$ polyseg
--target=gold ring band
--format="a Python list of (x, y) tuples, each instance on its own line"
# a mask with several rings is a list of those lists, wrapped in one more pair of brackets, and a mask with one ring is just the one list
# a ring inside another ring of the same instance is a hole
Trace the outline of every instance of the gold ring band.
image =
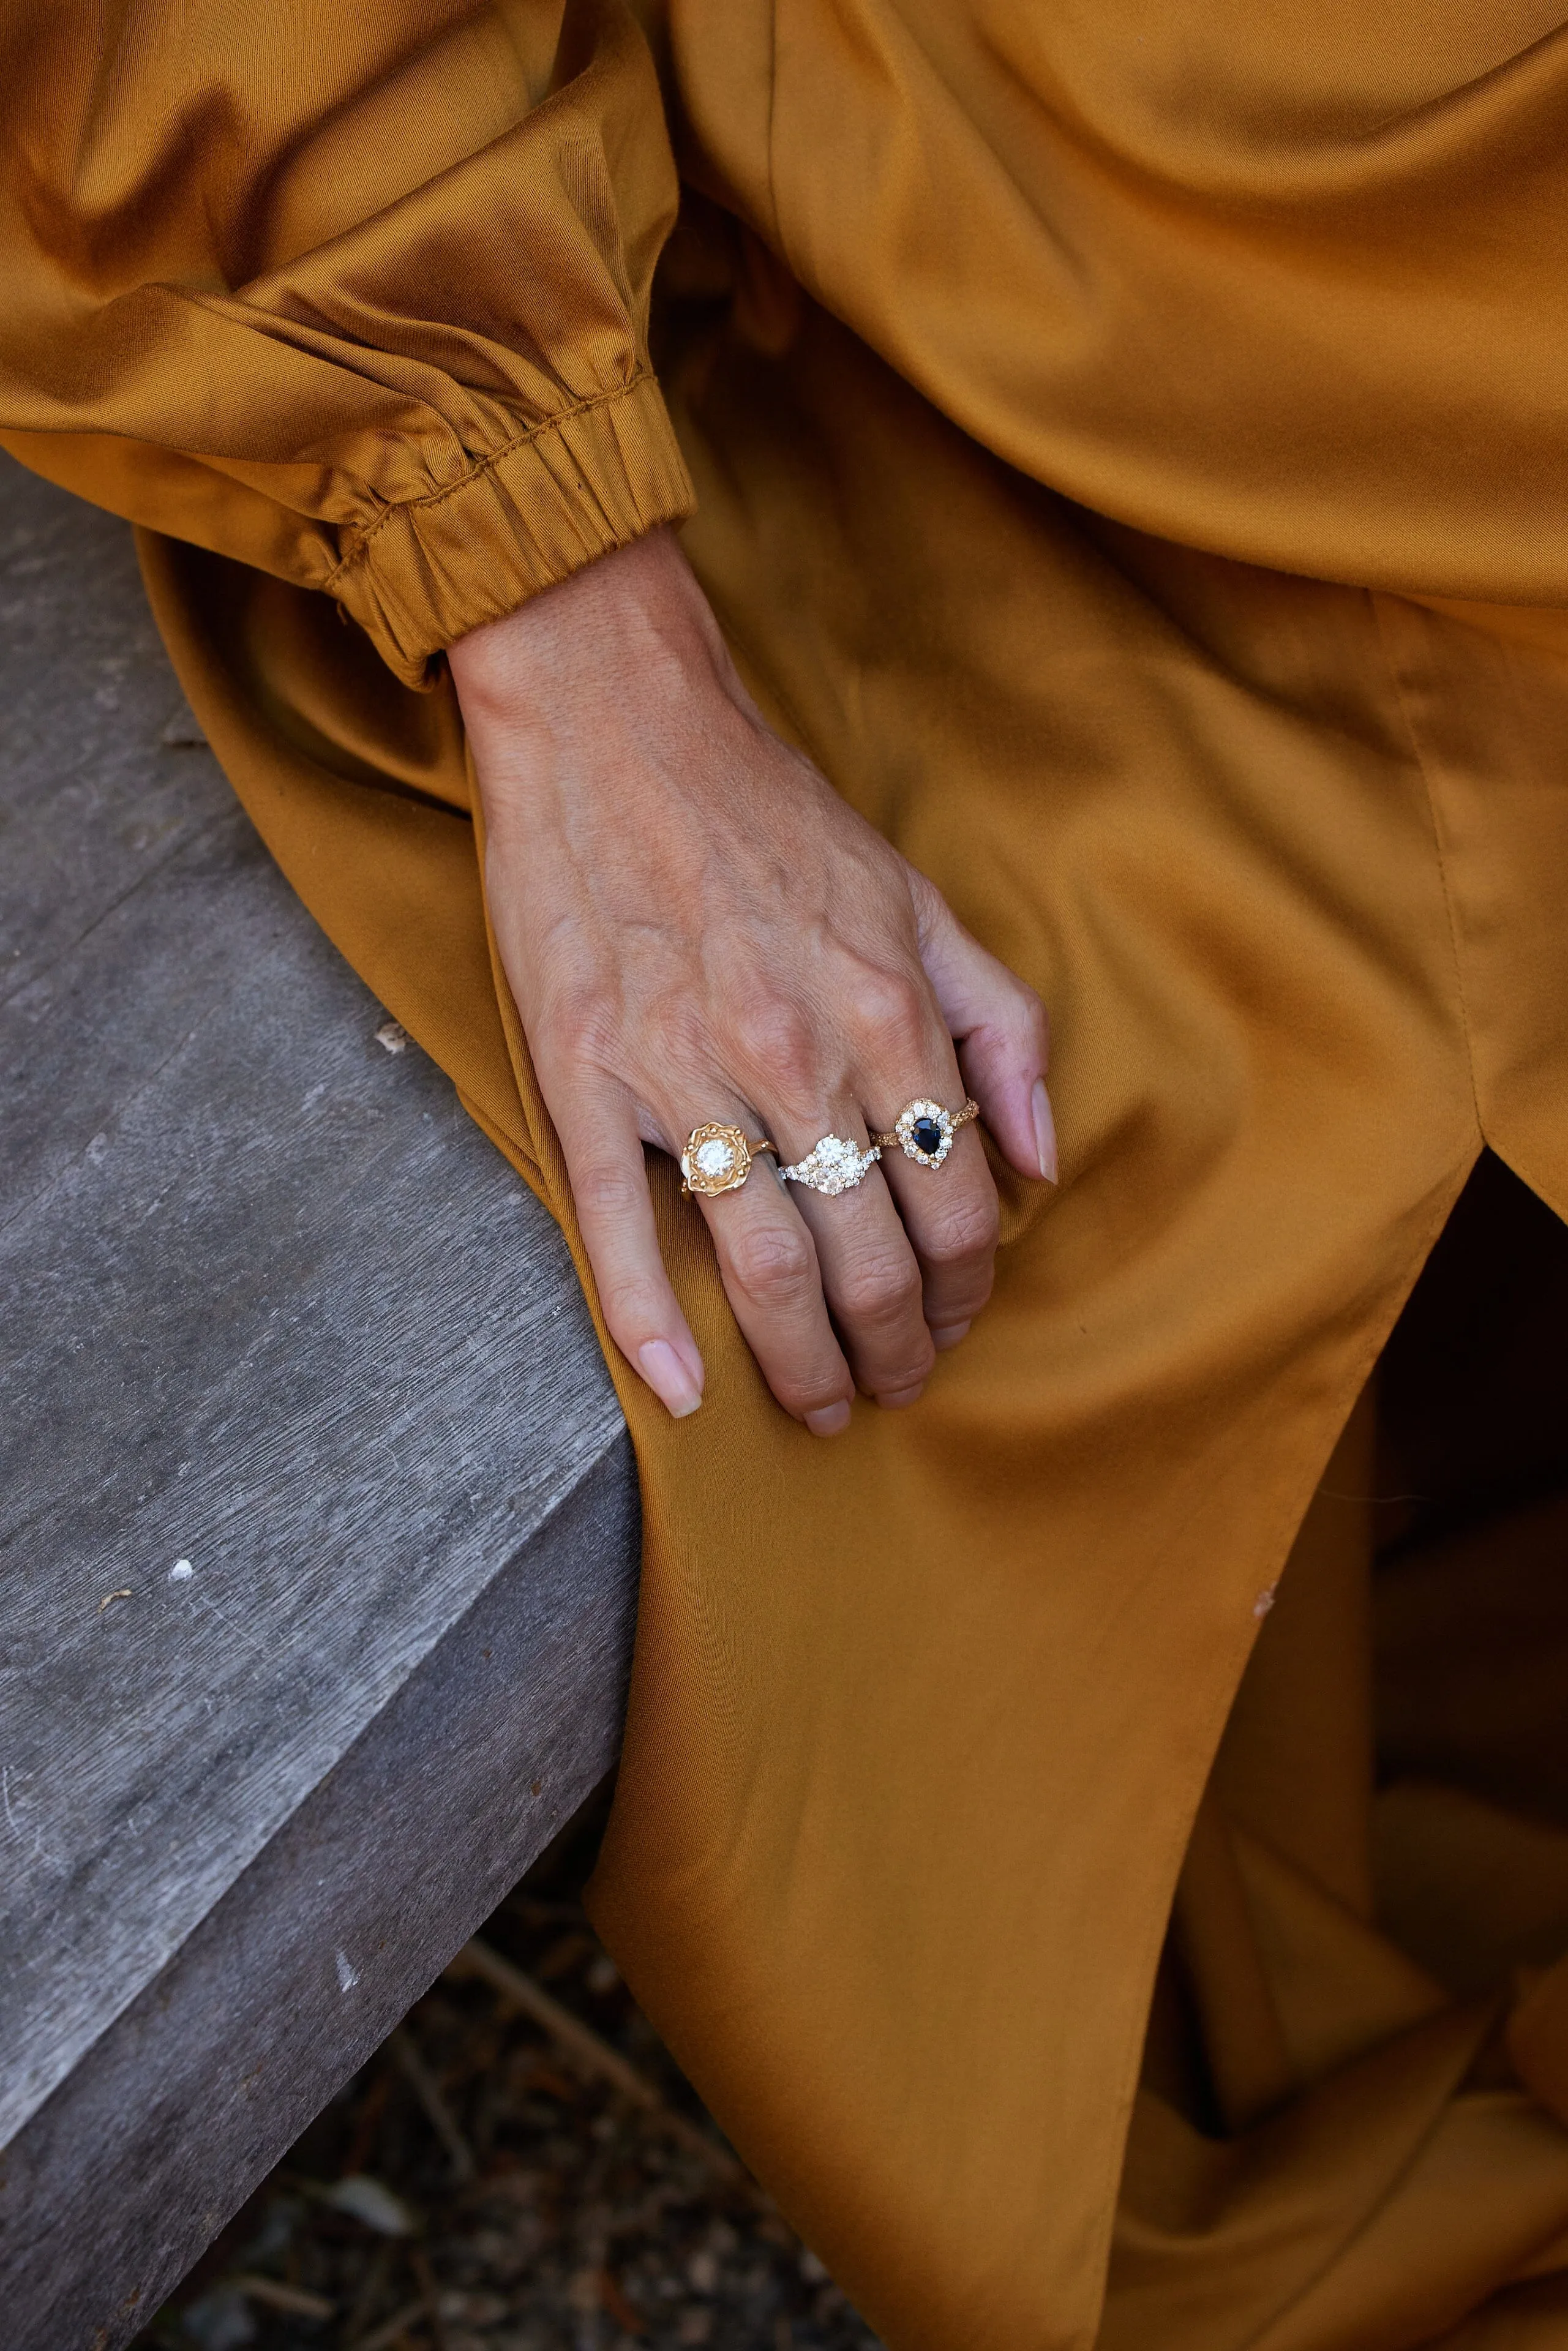
[(769, 1139), (749, 1140), (740, 1129), (728, 1123), (710, 1123), (693, 1128), (679, 1159), (683, 1176), (682, 1193), (710, 1196), (739, 1188), (746, 1181), (755, 1158), (763, 1152), (777, 1155), (777, 1147)]
[(947, 1156), (958, 1129), (978, 1117), (978, 1103), (969, 1097), (959, 1111), (953, 1113), (936, 1102), (920, 1098), (906, 1104), (890, 1132), (873, 1134), (872, 1143), (884, 1148), (899, 1147), (905, 1156), (929, 1168), (940, 1167)]

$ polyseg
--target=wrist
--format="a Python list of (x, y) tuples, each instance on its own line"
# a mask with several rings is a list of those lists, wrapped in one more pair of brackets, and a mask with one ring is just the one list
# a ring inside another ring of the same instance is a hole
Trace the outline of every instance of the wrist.
[(549, 726), (557, 713), (583, 711), (597, 702), (618, 699), (632, 689), (641, 698), (656, 690), (661, 674), (690, 683), (694, 666), (712, 667), (717, 634), (695, 580), (669, 527), (662, 527), (572, 573), (502, 618), (476, 629), (449, 647), (448, 656), (462, 708), (470, 726), (501, 719), (510, 726)]

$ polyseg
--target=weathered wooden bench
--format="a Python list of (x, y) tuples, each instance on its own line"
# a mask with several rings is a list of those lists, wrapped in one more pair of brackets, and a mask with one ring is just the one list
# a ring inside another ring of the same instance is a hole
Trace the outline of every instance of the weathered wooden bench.
[(302, 2127), (384, 2036), (614, 1761), (631, 1649), (636, 1557), (636, 1488), (624, 1429), (558, 1234), (416, 1050), (406, 1047), (274, 871), (185, 712), (142, 601), (127, 530), (0, 460), (0, 2340), (8, 2351), (115, 2351)]

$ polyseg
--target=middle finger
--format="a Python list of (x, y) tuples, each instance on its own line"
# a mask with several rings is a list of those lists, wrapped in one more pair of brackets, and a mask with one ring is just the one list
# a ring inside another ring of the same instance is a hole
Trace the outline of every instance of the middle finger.
[[(885, 1183), (874, 1165), (858, 1183), (832, 1193), (799, 1180), (789, 1186), (796, 1205), (815, 1242), (824, 1292), (859, 1387), (887, 1404), (914, 1402), (931, 1369), (934, 1349), (923, 1311), (923, 1272)], [(823, 1144), (851, 1144), (862, 1152), (867, 1142), (863, 1120), (841, 1108), (836, 1120), (816, 1122), (783, 1113), (774, 1128), (782, 1149), (794, 1154), (794, 1164), (810, 1166), (810, 1151)]]

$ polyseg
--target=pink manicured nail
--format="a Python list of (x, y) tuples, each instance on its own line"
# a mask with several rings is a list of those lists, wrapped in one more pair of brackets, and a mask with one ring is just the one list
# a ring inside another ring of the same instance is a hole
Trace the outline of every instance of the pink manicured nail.
[(804, 1425), (814, 1435), (820, 1437), (831, 1437), (841, 1432), (849, 1423), (851, 1416), (851, 1406), (847, 1401), (841, 1401), (804, 1415)]
[(972, 1326), (970, 1321), (953, 1325), (932, 1329), (931, 1336), (933, 1345), (939, 1352), (950, 1349), (957, 1345), (967, 1335)]
[(637, 1360), (643, 1377), (674, 1418), (682, 1418), (696, 1412), (702, 1401), (701, 1392), (683, 1361), (673, 1346), (660, 1338), (644, 1343), (639, 1349)]
[(1044, 1080), (1036, 1080), (1032, 1090), (1031, 1102), (1040, 1176), (1054, 1184), (1058, 1181), (1058, 1152), (1052, 1113)]
[(878, 1393), (876, 1399), (879, 1406), (884, 1409), (894, 1410), (904, 1409), (916, 1402), (924, 1392), (924, 1383), (902, 1390)]

